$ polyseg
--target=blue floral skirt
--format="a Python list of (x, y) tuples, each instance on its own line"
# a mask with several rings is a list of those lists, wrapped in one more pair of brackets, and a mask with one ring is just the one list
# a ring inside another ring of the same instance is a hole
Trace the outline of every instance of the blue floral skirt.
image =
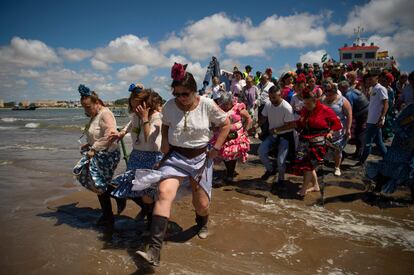
[(107, 150), (96, 152), (93, 158), (89, 159), (87, 156), (87, 151), (83, 153), (82, 157), (73, 169), (73, 172), (81, 185), (94, 192), (100, 194), (104, 193), (107, 189), (109, 184), (110, 186), (113, 175), (120, 160), (120, 149), (111, 152), (105, 151)]
[(128, 161), (127, 168), (126, 172), (117, 176), (112, 180), (112, 184), (115, 188), (111, 195), (118, 198), (128, 198), (141, 197), (145, 195), (150, 196), (153, 200), (156, 196), (157, 190), (156, 188), (150, 188), (140, 191), (135, 191), (131, 190), (132, 186), (132, 182), (135, 177), (135, 173), (136, 169), (152, 169), (157, 162), (161, 161), (163, 155), (161, 152), (151, 151), (142, 151), (134, 149), (131, 154)]

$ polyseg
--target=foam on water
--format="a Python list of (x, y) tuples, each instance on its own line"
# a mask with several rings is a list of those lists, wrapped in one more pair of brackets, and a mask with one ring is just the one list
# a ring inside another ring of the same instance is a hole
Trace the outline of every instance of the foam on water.
[(277, 259), (286, 259), (302, 251), (302, 248), (295, 244), (291, 241), (289, 239), (289, 241), (287, 244), (283, 245), (283, 247), (276, 251), (270, 253), (271, 255)]
[(12, 126), (0, 126), (0, 130), (11, 130), (18, 129), (18, 127)]
[(0, 164), (1, 166), (6, 165), (14, 164), (13, 163), (13, 161), (9, 160), (3, 160), (5, 161), (1, 161)]
[[(0, 146), (0, 150), (40, 150), (57, 151), (58, 149), (59, 148), (43, 146), (31, 144), (16, 144), (12, 145)], [(61, 151), (65, 149), (59, 149)]]
[(26, 126), (24, 127), (29, 128), (38, 128), (40, 125), (40, 123), (28, 123), (24, 125)]
[(10, 122), (8, 123), (13, 122), (14, 122), (20, 119), (17, 118), (7, 117), (3, 118), (0, 119), (4, 122)]
[(310, 227), (324, 235), (336, 237), (340, 236), (359, 241), (366, 241), (385, 247), (397, 245), (402, 247), (406, 251), (414, 251), (414, 229), (411, 222), (409, 223), (404, 220), (398, 220), (394, 218), (376, 215), (361, 214), (347, 210), (341, 210), (339, 212), (333, 212), (325, 208), (316, 206), (301, 206), (281, 200), (273, 204), (262, 204), (252, 201), (240, 200), (243, 204), (252, 206), (257, 210), (262, 212), (279, 213), (282, 211), (284, 215), (290, 216), (295, 220), (300, 220)]

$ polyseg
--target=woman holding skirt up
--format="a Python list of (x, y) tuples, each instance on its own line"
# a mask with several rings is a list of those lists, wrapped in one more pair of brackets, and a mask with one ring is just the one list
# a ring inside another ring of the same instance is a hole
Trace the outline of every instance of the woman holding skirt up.
[[(103, 214), (98, 221), (96, 225), (112, 225), (114, 220), (110, 198), (110, 193), (113, 189), (110, 184), (115, 170), (120, 160), (120, 151), (118, 145), (111, 142), (110, 135), (116, 132), (116, 122), (113, 114), (104, 104), (97, 94), (81, 84), (78, 89), (81, 96), (81, 102), (86, 114), (90, 119), (89, 123), (85, 126), (84, 134), (86, 135), (87, 143), (81, 147), (81, 151), (82, 157), (73, 170), (77, 179), (83, 186), (96, 193), (97, 193)], [(121, 205), (125, 202), (121, 200), (116, 201)]]
[[(158, 266), (160, 259), (160, 252), (169, 220), (172, 204), (180, 186), (184, 188), (191, 186), (193, 202), (196, 212), (196, 220), (199, 238), (206, 238), (208, 234), (207, 226), (212, 185), (213, 160), (218, 154), (229, 133), (230, 123), (225, 112), (212, 100), (207, 98), (198, 96), (196, 83), (192, 74), (185, 71), (187, 66), (175, 63), (172, 68), (171, 75), (173, 80), (172, 85), (174, 99), (169, 100), (164, 106), (162, 112), (162, 141), (161, 150), (165, 155), (159, 166), (158, 170), (151, 171), (147, 174), (135, 179), (133, 189), (146, 188), (148, 183), (158, 186), (158, 198), (155, 204), (147, 251), (136, 251), (140, 256), (151, 265)], [(210, 129), (213, 125), (221, 130), (214, 147), (208, 147), (210, 136)]]

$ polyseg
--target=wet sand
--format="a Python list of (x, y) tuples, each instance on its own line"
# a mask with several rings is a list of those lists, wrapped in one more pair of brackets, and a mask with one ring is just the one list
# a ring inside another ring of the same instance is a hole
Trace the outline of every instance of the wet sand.
[[(327, 183), (324, 208), (319, 205), (320, 193), (309, 194), (303, 202), (292, 198), (299, 188), (300, 178), (288, 175), (289, 183), (280, 189), (276, 196), (268, 192), (272, 179), (265, 184), (258, 179), (264, 171), (256, 156), (252, 155), (249, 163), (237, 166), (238, 175), (235, 184), (214, 189), (211, 211), (210, 236), (206, 241), (198, 239), (193, 228), (194, 222), (194, 212), (188, 197), (176, 202), (173, 208), (169, 236), (162, 252), (162, 265), (154, 271), (160, 274), (394, 274), (414, 274), (414, 207), (405, 203), (409, 198), (409, 192), (403, 189), (387, 201), (371, 199), (367, 194), (358, 169), (344, 170), (342, 178), (334, 178), (330, 173), (324, 178)], [(95, 195), (76, 184), (70, 173), (71, 168), (79, 156), (77, 151), (70, 147), (64, 152), (46, 147), (21, 152), (17, 151), (12, 155), (0, 149), (1, 201), (1, 224), (0, 245), (2, 274), (126, 274), (155, 272), (145, 267), (135, 255), (136, 250), (143, 247), (144, 239), (142, 235), (146, 224), (134, 219), (140, 209), (130, 200), (122, 216), (117, 216), (114, 230), (104, 230), (93, 225), (100, 215), (98, 202)], [(223, 170), (223, 166), (216, 166), (217, 175)], [(121, 173), (125, 166), (122, 162), (117, 171)]]

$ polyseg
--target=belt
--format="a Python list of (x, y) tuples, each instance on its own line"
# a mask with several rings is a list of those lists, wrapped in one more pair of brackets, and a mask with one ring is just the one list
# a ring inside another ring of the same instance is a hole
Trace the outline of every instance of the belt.
[(172, 151), (176, 152), (190, 159), (194, 158), (206, 152), (207, 150), (207, 146), (206, 146), (202, 148), (186, 148), (170, 145), (171, 152)]

